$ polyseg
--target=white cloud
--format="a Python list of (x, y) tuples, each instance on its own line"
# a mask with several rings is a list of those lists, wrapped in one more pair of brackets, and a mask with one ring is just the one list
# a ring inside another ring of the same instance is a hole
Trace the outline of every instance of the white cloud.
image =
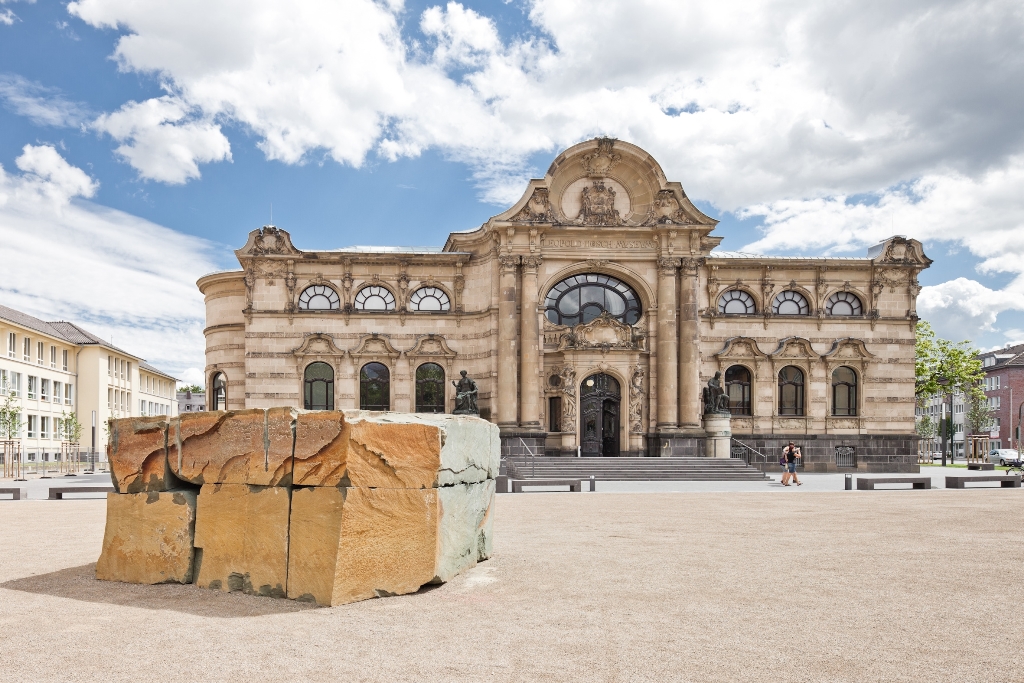
[(18, 115), (27, 117), (36, 124), (60, 127), (78, 126), (88, 115), (84, 106), (66, 99), (55, 89), (46, 87), (14, 74), (0, 74), (0, 98), (8, 109)]
[(180, 184), (201, 176), (198, 164), (231, 159), (230, 144), (218, 125), (209, 120), (197, 119), (190, 116), (190, 107), (177, 97), (167, 96), (147, 100), (141, 103), (129, 102), (113, 113), (100, 116), (91, 125), (122, 143), (116, 151), (138, 171), (141, 177), (173, 184)]
[(0, 24), (13, 25), (17, 17), (12, 10), (8, 9), (3, 9), (0, 13)]
[(65, 319), (82, 325), (88, 330), (172, 373), (204, 365), (204, 302), (194, 283), (201, 274), (217, 269), (218, 249), (208, 241), (186, 236), (131, 215), (84, 201), (95, 193), (98, 184), (82, 170), (67, 163), (53, 147), (26, 145), (15, 163), (21, 173), (9, 173), (0, 166), (0, 244), (19, 257), (4, 259), (4, 276), (0, 282), (0, 298), (4, 304), (46, 320)]
[(937, 285), (923, 288), (918, 301), (918, 313), (931, 323), (940, 336), (956, 340), (969, 337), (980, 332), (992, 331), (999, 313), (1011, 310), (1024, 311), (1024, 300), (1019, 293), (1006, 291), (993, 290), (976, 281), (961, 277)]

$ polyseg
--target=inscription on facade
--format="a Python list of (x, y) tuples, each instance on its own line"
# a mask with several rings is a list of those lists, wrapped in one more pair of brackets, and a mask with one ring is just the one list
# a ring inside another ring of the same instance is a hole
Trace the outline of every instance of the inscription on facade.
[(543, 239), (541, 247), (554, 248), (590, 248), (613, 249), (658, 249), (658, 242), (651, 240), (600, 240), (578, 239)]

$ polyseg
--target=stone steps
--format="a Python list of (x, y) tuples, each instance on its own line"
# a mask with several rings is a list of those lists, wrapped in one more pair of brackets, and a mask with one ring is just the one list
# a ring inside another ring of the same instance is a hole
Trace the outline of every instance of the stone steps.
[(748, 466), (744, 460), (733, 458), (718, 459), (693, 457), (667, 458), (572, 458), (538, 457), (510, 459), (508, 463), (509, 475), (519, 479), (588, 479), (593, 476), (595, 480), (616, 481), (735, 481), (739, 480), (766, 481), (766, 475), (758, 469)]

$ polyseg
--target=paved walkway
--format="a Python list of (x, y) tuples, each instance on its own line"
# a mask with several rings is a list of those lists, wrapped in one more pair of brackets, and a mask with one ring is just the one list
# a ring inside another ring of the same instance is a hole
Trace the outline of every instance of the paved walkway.
[[(110, 474), (101, 472), (94, 474), (80, 474), (72, 477), (62, 475), (58, 473), (52, 473), (49, 479), (40, 478), (34, 474), (27, 477), (27, 481), (15, 481), (9, 478), (0, 478), (0, 488), (21, 488), (23, 492), (23, 499), (47, 499), (50, 487), (81, 486), (112, 486)], [(68, 494), (68, 498), (105, 498), (105, 494)], [(8, 502), (7, 496), (0, 498), (0, 504)]]

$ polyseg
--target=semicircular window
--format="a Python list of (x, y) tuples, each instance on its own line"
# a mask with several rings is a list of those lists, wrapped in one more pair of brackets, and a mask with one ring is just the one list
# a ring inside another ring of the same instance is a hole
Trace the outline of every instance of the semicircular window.
[(723, 293), (719, 299), (718, 310), (719, 314), (753, 314), (755, 311), (755, 304), (751, 295), (747, 292), (742, 290), (734, 289)]
[(603, 313), (607, 313), (613, 318), (628, 325), (633, 325), (639, 320), (641, 313), (639, 299), (633, 289), (618, 279), (606, 275), (589, 273), (574, 276), (564, 279), (549, 290), (545, 300), (545, 314), (548, 320), (555, 324), (571, 326), (592, 321)]
[(787, 290), (776, 296), (773, 302), (773, 314), (778, 315), (808, 315), (809, 311), (809, 306), (805, 297), (797, 291)]
[(354, 301), (354, 306), (357, 310), (380, 311), (390, 311), (395, 309), (395, 300), (393, 295), (387, 288), (374, 285), (362, 287), (356, 295)]
[(828, 298), (826, 308), (827, 315), (844, 316), (862, 315), (862, 305), (860, 300), (856, 295), (844, 291), (835, 293)]
[(424, 287), (415, 291), (410, 297), (410, 310), (415, 311), (446, 311), (450, 310), (450, 300), (446, 293), (441, 289), (434, 287)]
[(340, 307), (340, 300), (335, 290), (330, 287), (323, 285), (313, 285), (308, 287), (300, 294), (298, 305), (300, 310), (338, 310)]

